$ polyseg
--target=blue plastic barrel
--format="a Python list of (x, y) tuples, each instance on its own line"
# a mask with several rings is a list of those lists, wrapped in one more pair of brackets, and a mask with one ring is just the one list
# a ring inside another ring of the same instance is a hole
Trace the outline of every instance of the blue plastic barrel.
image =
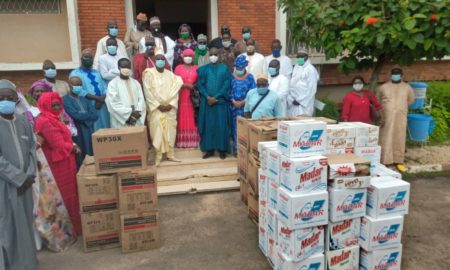
[(410, 82), (409, 84), (413, 89), (415, 93), (415, 99), (414, 103), (409, 106), (409, 109), (414, 109), (412, 110), (419, 109), (423, 109), (425, 105), (426, 91), (428, 86), (426, 83), (422, 82)]
[(431, 134), (434, 128), (434, 121), (431, 115), (423, 114), (408, 114), (407, 116), (408, 130), (409, 139), (413, 141), (419, 142), (423, 142), (428, 140), (429, 133), (430, 134)]

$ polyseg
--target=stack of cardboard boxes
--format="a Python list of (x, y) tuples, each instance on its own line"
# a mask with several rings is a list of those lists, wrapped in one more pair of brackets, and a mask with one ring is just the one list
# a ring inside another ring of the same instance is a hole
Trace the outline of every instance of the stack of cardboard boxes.
[(156, 248), (160, 246), (159, 217), (157, 205), (157, 193), (156, 170), (154, 166), (148, 166), (148, 142), (145, 127), (131, 127), (122, 129), (108, 129), (100, 130), (93, 134), (94, 158), (87, 156), (77, 176), (82, 223), (84, 247), (86, 252), (121, 246), (124, 253)]

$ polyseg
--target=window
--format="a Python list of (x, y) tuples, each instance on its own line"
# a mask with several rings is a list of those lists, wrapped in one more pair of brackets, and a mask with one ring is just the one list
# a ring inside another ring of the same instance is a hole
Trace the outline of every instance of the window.
[(60, 0), (0, 0), (0, 13), (3, 14), (61, 14), (61, 5)]

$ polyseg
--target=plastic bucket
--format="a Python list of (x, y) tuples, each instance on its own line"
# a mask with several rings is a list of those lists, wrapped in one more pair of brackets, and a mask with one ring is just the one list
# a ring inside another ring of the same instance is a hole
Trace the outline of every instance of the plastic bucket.
[(433, 120), (431, 115), (423, 114), (408, 114), (407, 118), (409, 139), (413, 141), (422, 142), (427, 141), (429, 134), (433, 131), (434, 127), (434, 120)]
[(414, 109), (412, 110), (419, 109), (423, 109), (425, 105), (425, 101), (427, 88), (428, 86), (426, 83), (422, 82), (411, 82), (410, 85), (413, 89), (415, 93), (415, 101), (409, 107), (409, 109)]

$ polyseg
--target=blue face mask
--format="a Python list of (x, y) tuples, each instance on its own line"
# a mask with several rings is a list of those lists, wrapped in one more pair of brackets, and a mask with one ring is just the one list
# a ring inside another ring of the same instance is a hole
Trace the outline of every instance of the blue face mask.
[(206, 45), (204, 44), (199, 44), (198, 47), (198, 49), (202, 51), (206, 50)]
[(241, 76), (243, 76), (245, 74), (246, 70), (245, 69), (239, 70), (235, 68), (235, 71), (236, 75)]
[(108, 31), (109, 31), (109, 35), (113, 37), (116, 37), (118, 34), (118, 29), (116, 28), (109, 28)]
[(251, 35), (251, 34), (247, 32), (248, 33), (243, 33), (243, 35), (242, 35), (244, 40), (246, 40), (250, 39)]
[(113, 45), (109, 46), (107, 46), (107, 50), (110, 55), (116, 55), (117, 51), (117, 46)]
[(156, 64), (155, 62), (157, 68), (161, 68), (160, 69), (165, 67), (165, 60), (156, 60)]
[(278, 72), (276, 68), (270, 67), (269, 66), (268, 71), (269, 75), (274, 76), (276, 76)]
[(257, 88), (257, 90), (258, 94), (263, 95), (267, 93), (269, 91), (268, 87), (261, 87)]
[(280, 57), (281, 55), (281, 50), (279, 49), (275, 50), (272, 50), (272, 55), (275, 57)]
[(83, 88), (82, 86), (72, 86), (72, 93), (76, 94), (77, 95), (78, 95), (82, 92)]
[(7, 100), (3, 100), (1, 101), (0, 102), (0, 113), (6, 115), (10, 115), (14, 113), (16, 105), (16, 102)]
[(392, 81), (397, 82), (401, 81), (401, 75), (399, 74), (393, 74), (391, 77)]
[(50, 69), (45, 69), (44, 72), (45, 77), (50, 78), (55, 78), (57, 74), (57, 73), (56, 69), (48, 68)]

